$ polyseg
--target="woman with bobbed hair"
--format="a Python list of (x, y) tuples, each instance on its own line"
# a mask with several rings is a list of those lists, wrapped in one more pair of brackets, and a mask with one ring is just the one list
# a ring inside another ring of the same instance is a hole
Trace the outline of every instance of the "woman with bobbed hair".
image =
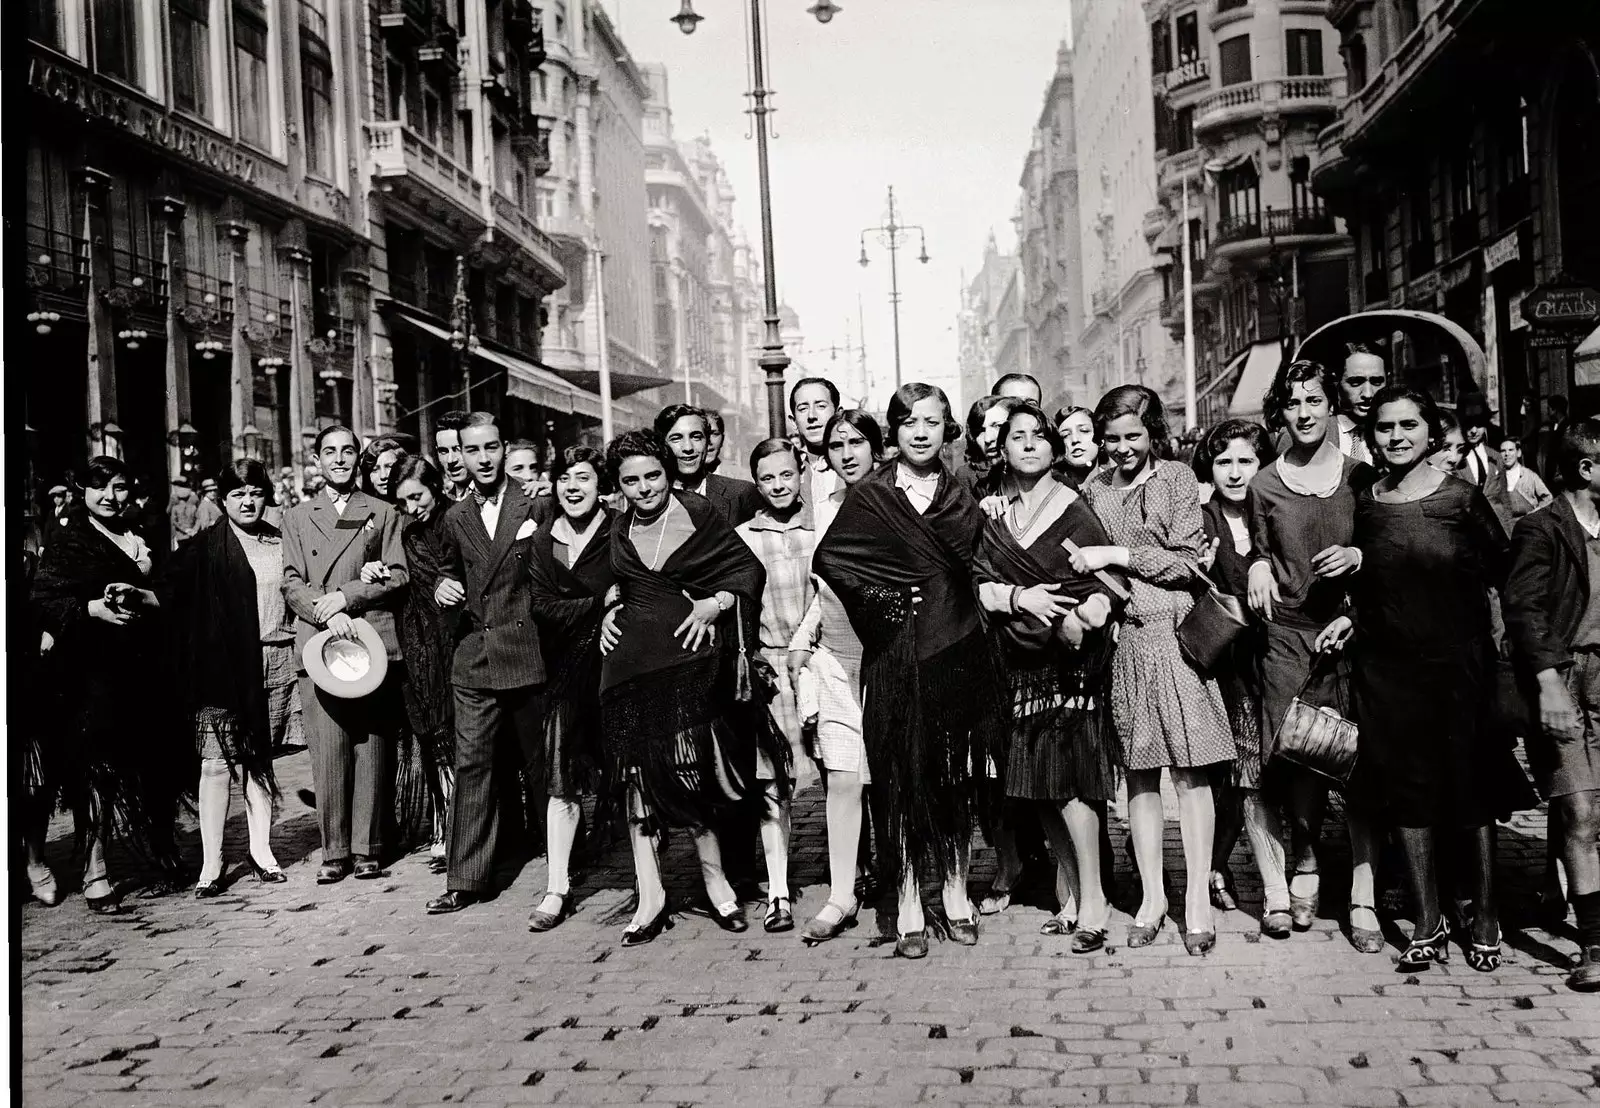
[[(600, 709), (608, 756), (625, 781), (639, 897), (638, 911), (623, 935), (624, 946), (650, 942), (672, 922), (657, 855), (657, 833), (668, 827), (692, 828), (712, 919), (726, 931), (747, 931), (745, 912), (723, 870), (721, 846), (712, 828), (738, 810), (755, 810), (763, 791), (757, 777), (757, 746), (771, 731), (763, 724), (765, 709), (749, 686), (749, 652), (759, 644), (757, 618), (766, 576), (760, 563), (711, 501), (670, 487), (671, 457), (665, 440), (652, 430), (624, 432), (607, 447), (605, 476), (619, 488), (629, 507), (613, 525), (609, 564), (619, 590), (619, 601), (607, 608), (601, 627)], [(773, 747), (768, 755), (781, 760), (783, 752)]]
[(545, 693), (546, 834), (548, 869), (546, 896), (529, 919), (530, 930), (541, 932), (557, 927), (571, 912), (570, 863), (582, 816), (580, 797), (586, 793), (607, 794), (610, 774), (606, 772), (600, 724), (600, 626), (606, 603), (617, 596), (610, 547), (614, 514), (603, 503), (611, 487), (603, 453), (588, 446), (570, 446), (557, 456), (550, 472), (557, 515), (538, 529), (530, 545), (528, 568), (532, 584), (532, 609), (548, 671)]
[(1054, 471), (1073, 490), (1078, 490), (1094, 471), (1099, 463), (1099, 449), (1092, 410), (1074, 405), (1060, 408), (1055, 415), (1055, 425), (1063, 441), (1063, 450)]
[(271, 765), (274, 747), (300, 740), (292, 703), (299, 662), (295, 655), (293, 617), (282, 598), (282, 535), (266, 521), (266, 510), (272, 503), (272, 479), (261, 462), (247, 459), (234, 462), (217, 474), (218, 494), (226, 518), (180, 549), (162, 583), (161, 602), (172, 631), (181, 706), (191, 726), (201, 767), (197, 795), (203, 861), (196, 888), (197, 898), (212, 898), (222, 892), (223, 835), (234, 781), (244, 792), (251, 869), (262, 883), (279, 883), (286, 880), (272, 853), (269, 841), (276, 787)]
[(358, 460), (358, 475), (359, 487), (369, 495), (389, 503), (395, 503), (398, 484), (394, 476), (397, 469), (409, 456), (399, 439), (391, 436), (376, 436), (366, 444)]
[[(95, 457), (76, 478), (81, 506), (49, 537), (33, 589), (43, 632), (52, 636), (46, 687), (32, 702), (41, 739), (29, 814), (40, 839), (56, 801), (74, 813), (78, 839), (86, 851), (82, 891), (90, 910), (107, 915), (122, 910), (107, 870), (105, 848), (114, 829), (135, 850), (166, 872), (165, 884), (180, 885), (174, 831), (177, 800), (195, 776), (192, 743), (184, 741), (168, 697), (158, 695), (164, 676), (157, 596), (149, 587), (153, 559), (148, 545), (128, 527), (131, 487), (126, 467), (117, 458)], [(130, 731), (128, 713), (135, 704), (144, 707), (136, 742)]]

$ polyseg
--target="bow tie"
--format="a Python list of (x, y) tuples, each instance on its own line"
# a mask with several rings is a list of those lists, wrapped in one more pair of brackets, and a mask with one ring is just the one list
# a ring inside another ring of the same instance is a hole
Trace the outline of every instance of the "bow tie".
[(485, 505), (489, 503), (493, 503), (498, 504), (503, 488), (499, 489), (493, 495), (485, 494), (475, 484), (471, 490), (471, 494), (475, 502), (480, 509)]

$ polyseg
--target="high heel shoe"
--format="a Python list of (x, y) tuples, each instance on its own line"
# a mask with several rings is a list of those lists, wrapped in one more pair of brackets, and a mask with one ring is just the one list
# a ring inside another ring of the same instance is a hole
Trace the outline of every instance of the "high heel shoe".
[(768, 933), (780, 933), (793, 930), (794, 924), (791, 900), (787, 897), (774, 897), (769, 902), (763, 921), (763, 929)]
[(281, 868), (275, 865), (271, 867), (263, 867), (251, 856), (247, 856), (250, 867), (256, 878), (262, 883), (283, 883), (288, 880)]
[(1193, 932), (1185, 930), (1183, 934), (1183, 940), (1187, 953), (1191, 956), (1202, 956), (1209, 953), (1215, 947), (1216, 935), (1214, 930), (1199, 932)]
[(208, 899), (218, 897), (223, 890), (219, 880), (201, 882), (195, 886), (194, 894), (197, 899)]
[(1163, 927), (1166, 920), (1166, 912), (1164, 908), (1153, 924), (1146, 925), (1135, 922), (1129, 927), (1126, 945), (1131, 948), (1151, 945)]
[(665, 930), (671, 929), (673, 925), (672, 907), (669, 900), (649, 922), (642, 924), (632, 924), (623, 931), (621, 945), (628, 947), (642, 945), (652, 942)]
[(1369, 954), (1379, 953), (1384, 949), (1385, 941), (1382, 931), (1356, 927), (1353, 921), (1353, 913), (1358, 910), (1370, 911), (1376, 916), (1375, 910), (1371, 905), (1351, 904), (1348, 909), (1349, 913), (1348, 941), (1353, 948), (1360, 953)]
[(1414, 937), (1399, 957), (1396, 964), (1397, 970), (1401, 972), (1415, 972), (1427, 969), (1434, 963), (1444, 964), (1449, 961), (1448, 936), (1448, 926), (1441, 917), (1431, 935)]
[(926, 928), (899, 935), (892, 956), (913, 960), (925, 958), (929, 951), (929, 946)]
[(975, 914), (962, 919), (951, 919), (947, 917), (942, 920), (942, 927), (945, 937), (958, 945), (969, 946), (977, 945), (979, 937), (977, 917)]
[(1297, 871), (1292, 877), (1302, 877), (1309, 876), (1318, 878), (1318, 889), (1308, 896), (1300, 896), (1293, 893), (1291, 884), (1290, 900), (1291, 904), (1290, 911), (1293, 929), (1297, 931), (1306, 931), (1312, 928), (1318, 915), (1320, 907), (1320, 876), (1318, 872)]
[(1503, 935), (1497, 925), (1496, 938), (1493, 943), (1485, 944), (1469, 941), (1465, 953), (1465, 958), (1469, 966), (1480, 973), (1492, 972), (1500, 968), (1502, 957), (1501, 941)]
[[(857, 925), (860, 906), (859, 899), (847, 910), (830, 899), (820, 912), (806, 924), (801, 933), (801, 940), (808, 948), (836, 938), (845, 930)], [(834, 923), (822, 922), (822, 913), (832, 907), (839, 915), (839, 919)]]
[(1237, 902), (1233, 892), (1231, 875), (1224, 871), (1213, 871), (1210, 878), (1209, 887), (1209, 895), (1212, 906), (1221, 911), (1234, 911), (1237, 907)]
[(748, 930), (748, 923), (743, 905), (734, 900), (727, 905), (711, 907), (710, 914), (719, 927), (730, 933), (742, 933)]

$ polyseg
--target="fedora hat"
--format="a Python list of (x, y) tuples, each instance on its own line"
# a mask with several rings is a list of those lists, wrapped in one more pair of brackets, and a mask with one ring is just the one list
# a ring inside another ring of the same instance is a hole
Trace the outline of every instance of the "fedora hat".
[(383, 682), (387, 669), (386, 648), (377, 630), (366, 619), (354, 618), (350, 621), (358, 636), (355, 640), (337, 637), (329, 630), (320, 631), (308, 639), (301, 658), (306, 672), (320, 690), (336, 697), (350, 699), (363, 697), (375, 691)]

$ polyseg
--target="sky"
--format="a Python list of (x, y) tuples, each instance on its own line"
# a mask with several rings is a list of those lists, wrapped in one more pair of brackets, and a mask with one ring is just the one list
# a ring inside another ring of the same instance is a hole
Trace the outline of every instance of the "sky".
[[(805, 339), (799, 358), (813, 371), (827, 368), (830, 345), (855, 343), (860, 310), (874, 407), (882, 408), (894, 381), (888, 252), (869, 235), (869, 268), (859, 267), (861, 229), (886, 223), (888, 186), (894, 185), (899, 221), (924, 227), (930, 263), (919, 264), (916, 236), (900, 254), (902, 379), (932, 381), (954, 391), (958, 361), (957, 319), (963, 273), (975, 274), (991, 229), (1003, 250), (1011, 248), (1022, 165), (1069, 20), (1068, 0), (844, 0), (832, 22), (822, 26), (806, 10), (813, 0), (767, 0), (768, 86), (776, 91), (770, 156), (778, 296), (798, 313)], [(680, 141), (708, 134), (735, 188), (735, 217), (758, 247), (760, 230), (755, 146), (747, 114), (746, 5), (742, 0), (694, 0), (703, 22), (687, 37), (671, 21), (680, 0), (603, 0), (636, 62), (662, 62), (668, 69), (674, 134)]]

